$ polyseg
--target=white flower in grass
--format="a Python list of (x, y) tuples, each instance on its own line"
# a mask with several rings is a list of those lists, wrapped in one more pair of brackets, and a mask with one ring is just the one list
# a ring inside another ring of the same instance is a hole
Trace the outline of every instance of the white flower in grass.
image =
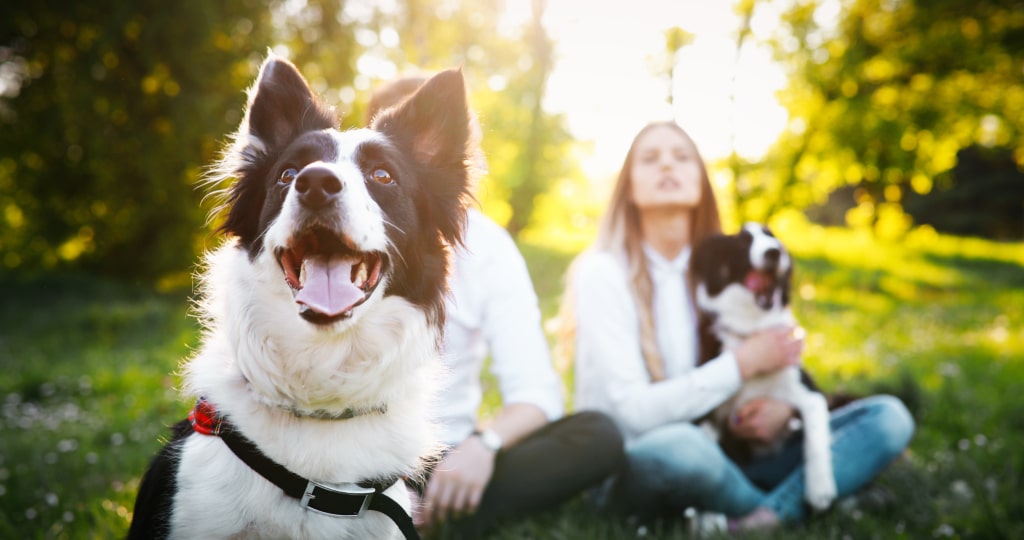
[(59, 503), (59, 497), (54, 493), (50, 492), (45, 495), (44, 499), (47, 504), (52, 507), (56, 507)]
[(112, 434), (110, 439), (112, 445), (116, 446), (120, 446), (125, 442), (125, 438), (123, 434), (119, 433)]
[(92, 381), (90, 377), (87, 376), (83, 376), (78, 379), (79, 391), (84, 395), (89, 395), (92, 391)]
[(73, 512), (70, 511), (66, 511), (62, 514), (62, 518), (64, 522), (70, 523), (74, 520), (74, 516)]
[(997, 496), (999, 487), (998, 482), (995, 478), (989, 477), (985, 479), (984, 485), (989, 497), (994, 499)]
[(956, 364), (947, 362), (939, 365), (939, 373), (945, 377), (950, 378), (954, 378), (960, 375), (960, 367)]
[(955, 535), (955, 529), (948, 524), (942, 523), (944, 524), (939, 525), (933, 533), (933, 537), (939, 538), (940, 537), (951, 537)]
[(78, 448), (78, 444), (77, 440), (73, 439), (64, 439), (58, 442), (57, 448), (59, 452), (64, 453), (72, 452)]
[(956, 480), (951, 485), (951, 491), (954, 496), (960, 499), (969, 500), (974, 499), (974, 494), (973, 490), (967, 482), (963, 480)]

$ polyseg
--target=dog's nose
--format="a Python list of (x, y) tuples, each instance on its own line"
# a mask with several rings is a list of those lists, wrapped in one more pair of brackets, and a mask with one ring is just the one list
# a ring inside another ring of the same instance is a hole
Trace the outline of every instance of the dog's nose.
[(325, 207), (343, 188), (341, 180), (329, 169), (318, 167), (312, 167), (302, 171), (295, 180), (295, 189), (299, 195), (299, 200), (302, 205), (310, 209), (316, 210)]
[(775, 248), (768, 248), (764, 253), (764, 259), (766, 266), (770, 268), (774, 268), (778, 266), (780, 259), (781, 253), (779, 249)]

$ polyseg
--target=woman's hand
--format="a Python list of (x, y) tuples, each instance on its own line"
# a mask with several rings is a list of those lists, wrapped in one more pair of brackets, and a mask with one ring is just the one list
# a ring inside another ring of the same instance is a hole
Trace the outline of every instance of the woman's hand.
[(745, 380), (778, 370), (786, 367), (800, 364), (804, 342), (804, 330), (799, 327), (780, 327), (757, 332), (744, 340), (734, 352), (740, 372), (741, 378)]
[(789, 433), (788, 424), (794, 414), (795, 410), (789, 403), (769, 398), (758, 398), (745, 403), (730, 420), (729, 429), (736, 437), (764, 444), (769, 444), (779, 440)]

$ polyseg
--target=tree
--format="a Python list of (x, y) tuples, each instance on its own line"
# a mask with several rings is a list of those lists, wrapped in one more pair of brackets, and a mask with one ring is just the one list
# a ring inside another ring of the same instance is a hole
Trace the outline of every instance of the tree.
[(364, 59), (385, 60), (395, 67), (393, 74), (383, 70), (382, 80), (401, 72), (433, 71), (458, 65), (463, 69), (471, 92), (471, 104), (479, 115), (483, 131), (482, 145), (487, 159), (488, 172), (476, 194), (486, 211), (516, 236), (533, 221), (537, 200), (570, 174), (573, 166), (568, 148), (571, 140), (562, 117), (547, 113), (542, 106), (548, 76), (553, 68), (553, 44), (541, 23), (546, 1), (533, 0), (530, 15), (524, 26), (501, 24), (495, 32), (495, 21), (501, 21), (505, 3), (500, 0), (458, 0), (442, 3), (420, 0), (407, 0), (392, 11), (377, 10), (375, 18), (362, 26), (380, 36), (392, 33), (397, 36), (397, 45), (379, 41), (365, 52)]
[(780, 32), (773, 41), (778, 59), (789, 69), (791, 85), (780, 97), (790, 113), (790, 125), (766, 160), (745, 179), (747, 199), (772, 201), (759, 209), (763, 219), (785, 204), (804, 205), (824, 200), (830, 191), (844, 185), (861, 185), (858, 212), (875, 222), (888, 210), (898, 208), (908, 189), (922, 195), (932, 190), (936, 176), (954, 166), (958, 150), (974, 145), (1011, 147), (1018, 165), (1024, 164), (1024, 34), (1024, 21), (1016, 4), (999, 0), (953, 0), (888, 2), (883, 0), (844, 0), (838, 14), (827, 13), (833, 3), (799, 0), (784, 14)]
[(957, 235), (976, 236), (1004, 240), (1024, 240), (1024, 172), (1015, 161), (1012, 152), (1005, 148), (991, 148), (975, 145), (958, 151), (956, 166), (952, 170), (936, 176), (934, 188), (928, 194), (921, 194), (911, 191), (905, 199), (904, 207), (917, 223), (930, 225), (939, 231)]
[(237, 0), (173, 3), (144, 0), (132, 4), (44, 1), (0, 3), (0, 269), (33, 272), (65, 268), (152, 279), (189, 270), (206, 239), (205, 213), (211, 205), (198, 185), (204, 166), (212, 162), (243, 114), (244, 92), (270, 45), (296, 63), (318, 93), (338, 109), (343, 128), (363, 124), (362, 106), (373, 85), (408, 71), (432, 71), (461, 65), (484, 127), (483, 146), (491, 167), (479, 195), (486, 209), (515, 233), (531, 223), (536, 199), (572, 171), (564, 118), (547, 114), (541, 104), (552, 61), (552, 44), (540, 23), (544, 4), (538, 0), (528, 26), (503, 24), (494, 32), (495, 21), (503, 20), (502, 0), (456, 1), (409, 0), (383, 4), (337, 0)]
[(204, 218), (196, 185), (202, 166), (213, 160), (225, 134), (237, 126), (244, 102), (243, 88), (250, 83), (252, 66), (270, 42), (267, 1), (247, 0), (165, 2), (142, 0), (131, 3), (67, 2), (43, 1), (4, 3), (0, 11), (0, 218), (6, 222), (0, 229), (3, 268), (27, 271), (72, 267), (113, 275), (151, 278), (190, 267)]

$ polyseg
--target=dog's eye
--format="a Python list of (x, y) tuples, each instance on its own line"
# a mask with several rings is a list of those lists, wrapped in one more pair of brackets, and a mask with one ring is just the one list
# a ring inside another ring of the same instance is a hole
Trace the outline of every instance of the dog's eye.
[(372, 179), (377, 182), (381, 184), (391, 184), (394, 182), (393, 178), (389, 172), (384, 169), (378, 168), (373, 171), (371, 175)]
[(296, 178), (298, 174), (297, 170), (293, 168), (288, 168), (283, 170), (279, 178), (279, 182), (283, 184), (288, 184), (292, 182)]

